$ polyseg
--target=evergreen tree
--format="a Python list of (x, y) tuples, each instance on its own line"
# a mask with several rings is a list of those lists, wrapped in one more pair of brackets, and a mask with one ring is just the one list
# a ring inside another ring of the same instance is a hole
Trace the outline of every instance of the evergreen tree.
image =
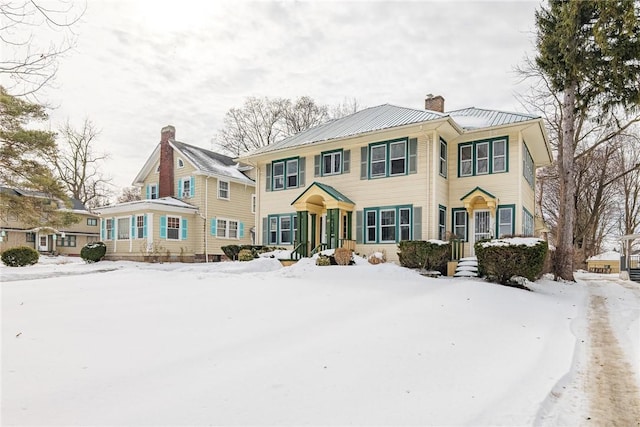
[(558, 147), (558, 168), (560, 193), (555, 266), (555, 276), (569, 280), (573, 279), (574, 228), (576, 205), (576, 170), (575, 157), (580, 123), (587, 115), (596, 113), (603, 121), (636, 111), (640, 106), (640, 2), (632, 0), (598, 0), (590, 1), (568, 0), (550, 0), (547, 8), (543, 7), (536, 13), (537, 37), (537, 50), (536, 63), (551, 83), (551, 89), (559, 93), (562, 99), (561, 124)]
[[(2, 200), (0, 214), (5, 218), (10, 215), (18, 217), (26, 226), (42, 225), (54, 227), (75, 222), (76, 218), (68, 212), (61, 211), (69, 202), (61, 184), (55, 177), (44, 159), (48, 158), (57, 150), (53, 132), (26, 128), (33, 122), (45, 120), (47, 116), (42, 106), (9, 95), (4, 87), (0, 86), (0, 171), (0, 185), (6, 188), (0, 196)], [(23, 190), (21, 195), (11, 191), (14, 189)]]

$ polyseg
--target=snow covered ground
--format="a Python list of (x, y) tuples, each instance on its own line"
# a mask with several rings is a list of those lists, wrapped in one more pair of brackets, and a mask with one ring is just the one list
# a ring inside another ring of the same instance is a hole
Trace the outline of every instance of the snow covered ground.
[[(570, 405), (549, 398), (577, 369), (580, 332), (585, 331), (589, 284), (540, 281), (531, 285), (533, 292), (486, 283), (480, 279), (427, 278), (393, 264), (370, 265), (362, 259), (354, 266), (318, 267), (308, 258), (288, 268), (273, 259), (205, 264), (146, 264), (127, 262), (104, 262), (88, 265), (77, 259), (45, 258), (32, 267), (17, 268), (0, 267), (2, 290), (2, 425), (410, 425), (534, 425), (541, 421), (580, 419), (585, 409), (585, 397), (576, 389)], [(638, 309), (622, 302), (621, 291), (601, 286), (598, 291), (615, 299), (613, 308), (624, 309), (613, 317), (625, 352), (638, 360)]]

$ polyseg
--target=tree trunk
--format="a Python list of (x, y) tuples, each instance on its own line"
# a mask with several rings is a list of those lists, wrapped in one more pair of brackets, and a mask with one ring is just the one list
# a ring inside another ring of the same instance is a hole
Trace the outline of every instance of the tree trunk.
[(575, 137), (575, 112), (576, 84), (572, 82), (565, 87), (562, 109), (562, 140), (558, 152), (558, 164), (560, 192), (559, 214), (554, 271), (556, 278), (561, 278), (567, 280), (573, 280), (573, 260), (574, 250), (573, 237), (575, 218), (575, 197), (576, 193), (575, 178), (575, 161), (574, 157), (575, 151), (574, 141)]

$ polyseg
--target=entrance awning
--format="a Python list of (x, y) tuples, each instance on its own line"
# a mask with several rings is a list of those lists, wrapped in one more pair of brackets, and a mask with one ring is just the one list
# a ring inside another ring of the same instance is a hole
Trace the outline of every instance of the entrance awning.
[(465, 195), (460, 199), (463, 203), (466, 210), (470, 214), (476, 209), (489, 209), (493, 215), (494, 214), (498, 203), (498, 199), (495, 196), (479, 187), (477, 187)]
[(317, 182), (314, 182), (291, 203), (296, 209), (296, 211), (301, 211), (318, 212), (327, 209), (339, 209), (348, 211), (352, 211), (355, 206), (354, 202), (334, 188), (328, 185)]

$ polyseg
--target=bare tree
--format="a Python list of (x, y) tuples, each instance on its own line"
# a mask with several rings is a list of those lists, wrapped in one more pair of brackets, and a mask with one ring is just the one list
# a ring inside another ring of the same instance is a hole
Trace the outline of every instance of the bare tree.
[(0, 63), (0, 77), (8, 76), (12, 84), (4, 83), (15, 96), (32, 95), (53, 80), (57, 72), (58, 59), (74, 47), (76, 37), (73, 31), (73, 27), (83, 15), (86, 8), (86, 3), (79, 7), (67, 0), (16, 0), (12, 1), (2, 0), (0, 4), (0, 41), (2, 45)]
[(314, 100), (307, 96), (302, 96), (295, 101), (295, 103), (287, 102), (284, 114), (284, 118), (286, 134), (291, 135), (318, 125), (328, 120), (328, 107), (316, 104)]
[[(624, 235), (640, 233), (640, 139), (637, 132), (635, 134), (627, 136), (622, 150), (618, 152), (614, 160), (615, 170), (629, 171), (616, 181), (616, 187), (618, 199), (619, 213), (618, 221), (620, 234)], [(640, 130), (637, 126), (635, 130)]]
[(142, 200), (140, 187), (126, 187), (123, 188), (120, 197), (119, 195), (116, 202), (121, 203)]
[(85, 119), (81, 130), (75, 130), (69, 122), (60, 128), (59, 135), (62, 140), (59, 144), (60, 149), (51, 159), (54, 168), (69, 193), (88, 207), (96, 207), (109, 196), (110, 192), (109, 188), (111, 179), (103, 174), (101, 168), (103, 163), (109, 156), (105, 153), (95, 153), (94, 148), (99, 132), (89, 119)]
[(355, 98), (349, 99), (345, 98), (341, 103), (335, 105), (330, 108), (329, 116), (332, 120), (341, 118), (353, 114), (362, 109), (357, 99)]

